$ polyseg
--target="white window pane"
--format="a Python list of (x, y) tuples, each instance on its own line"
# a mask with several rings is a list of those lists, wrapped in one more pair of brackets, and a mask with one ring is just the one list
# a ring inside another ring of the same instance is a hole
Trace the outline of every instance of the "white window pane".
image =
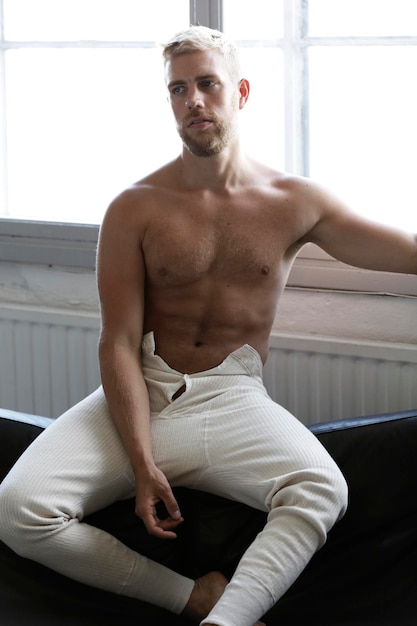
[(417, 48), (393, 47), (344, 47), (340, 48), (313, 48), (310, 52), (310, 119), (311, 177), (321, 181), (331, 187), (357, 210), (373, 218), (417, 232), (417, 197), (415, 183), (415, 151), (417, 143), (417, 92), (413, 78), (417, 64)]
[(161, 50), (155, 49), (109, 49), (11, 50), (6, 55), (7, 85), (9, 201), (9, 213), (13, 217), (99, 222), (107, 205), (118, 192), (178, 153), (179, 143), (164, 84)]
[(417, 29), (417, 0), (309, 0), (309, 35), (316, 36), (397, 36), (403, 35), (415, 36)]
[(223, 30), (229, 36), (235, 40), (275, 40), (283, 37), (283, 21), (284, 17), (283, 6), (283, 0), (252, 0), (223, 0)]
[[(11, 50), (6, 53), (7, 77), (9, 216), (70, 221), (100, 222), (104, 211), (111, 199), (125, 187), (177, 155), (181, 148), (171, 110), (167, 102), (160, 49), (47, 49), (30, 50)], [(251, 155), (275, 167), (284, 168), (284, 132), (282, 52), (278, 49), (241, 49), (243, 67), (252, 87), (248, 104), (241, 113), (241, 126), (244, 146)]]
[(160, 0), (149, 2), (134, 0), (4, 0), (4, 20), (5, 38), (9, 40), (28, 41), (104, 40), (113, 41), (160, 41), (169, 37), (175, 32), (189, 24), (189, 0)]
[(285, 161), (284, 108), (284, 84), (283, 55), (281, 50), (277, 48), (268, 48), (254, 47), (254, 48), (240, 48), (243, 74), (249, 81), (251, 88), (249, 99), (241, 114), (241, 125), (243, 145), (248, 154), (274, 167), (283, 170)]

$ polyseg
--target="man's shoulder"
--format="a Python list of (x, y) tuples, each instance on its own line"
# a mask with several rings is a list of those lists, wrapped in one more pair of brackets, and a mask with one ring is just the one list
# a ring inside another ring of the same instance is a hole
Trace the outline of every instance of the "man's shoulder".
[(314, 184), (311, 180), (305, 177), (287, 172), (272, 171), (271, 178), (271, 185), (275, 187), (286, 191), (295, 193), (300, 192), (305, 189)]
[(331, 193), (322, 185), (316, 181), (306, 177), (285, 172), (283, 173), (277, 172), (271, 176), (270, 183), (270, 187), (274, 189), (281, 197), (282, 193), (286, 199), (295, 207), (300, 206), (305, 210), (309, 207), (317, 207), (332, 198)]
[(254, 160), (252, 163), (252, 176), (261, 186), (273, 188), (279, 190), (290, 192), (296, 192), (301, 191), (310, 185), (314, 184), (311, 180), (299, 175), (293, 174), (284, 170), (277, 170), (264, 163)]
[(155, 201), (159, 194), (163, 194), (172, 187), (173, 173), (173, 164), (169, 163), (133, 183), (120, 192), (111, 202), (110, 207), (114, 210), (128, 210), (133, 206), (137, 208), (139, 205), (145, 206)]
[(143, 177), (132, 186), (138, 189), (161, 188), (171, 185), (177, 171), (178, 163), (178, 159), (176, 159), (167, 163)]

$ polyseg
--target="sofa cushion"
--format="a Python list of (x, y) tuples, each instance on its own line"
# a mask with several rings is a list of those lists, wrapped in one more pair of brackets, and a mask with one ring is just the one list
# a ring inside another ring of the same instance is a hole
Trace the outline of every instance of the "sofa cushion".
[[(374, 625), (411, 626), (417, 623), (417, 604), (414, 596), (417, 583), (417, 502), (414, 496), (417, 482), (417, 411), (347, 420), (312, 426), (313, 430), (342, 469), (350, 488), (350, 502), (346, 515), (330, 532), (327, 543), (314, 557), (300, 577), (265, 618), (268, 626), (311, 625), (323, 626)], [(265, 514), (238, 503), (180, 487), (175, 491), (185, 518), (175, 542), (165, 542), (149, 536), (141, 521), (135, 516), (133, 500), (119, 502), (85, 520), (110, 532), (133, 548), (191, 577), (196, 577), (211, 569), (219, 569), (230, 576), (241, 555), (265, 523)], [(145, 626), (157, 623), (167, 626), (186, 625), (189, 621), (150, 605), (90, 588), (65, 578), (37, 564), (18, 557), (0, 543), (0, 605), (8, 626), (44, 625), (87, 626), (120, 624)], [(3, 474), (46, 423), (40, 418), (15, 420), (0, 413), (1, 470)]]

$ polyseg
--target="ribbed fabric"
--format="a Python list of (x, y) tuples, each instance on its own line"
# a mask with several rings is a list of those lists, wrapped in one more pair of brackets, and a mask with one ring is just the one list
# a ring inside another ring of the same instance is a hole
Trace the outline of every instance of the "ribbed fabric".
[[(142, 354), (143, 366), (151, 403), (151, 429), (155, 462), (173, 486), (180, 485), (212, 492), (269, 512), (266, 526), (246, 552), (223, 596), (202, 624), (212, 623), (221, 626), (252, 626), (281, 597), (325, 540), (328, 531), (345, 510), (347, 497), (345, 481), (336, 465), (314, 435), (289, 413), (269, 398), (262, 382), (262, 364), (258, 353), (249, 346), (243, 346), (230, 355), (217, 367), (201, 373), (185, 375), (172, 369), (155, 353), (154, 337), (151, 333), (144, 337)], [(71, 409), (47, 429), (26, 451), (0, 487), (0, 538), (17, 552), (87, 584), (148, 601), (178, 613), (182, 611), (193, 589), (193, 582), (139, 555), (108, 534), (83, 522), (83, 517), (117, 500), (134, 496), (134, 480), (129, 461), (108, 411), (103, 392), (100, 387), (96, 392)], [(186, 389), (176, 400), (171, 399), (184, 384)]]
[[(147, 335), (144, 342), (143, 357), (144, 372), (150, 392), (152, 416), (152, 431), (156, 464), (169, 476), (171, 484), (189, 486), (243, 502), (255, 508), (269, 512), (266, 526), (243, 556), (234, 576), (217, 605), (201, 624), (213, 623), (219, 626), (252, 626), (273, 606), (300, 574), (318, 548), (322, 546), (330, 529), (346, 510), (347, 487), (339, 468), (316, 437), (292, 415), (268, 396), (262, 381), (262, 362), (257, 352), (250, 345), (243, 346), (229, 355), (221, 365), (206, 372), (184, 375), (170, 368), (154, 352), (153, 335)], [(186, 390), (177, 400), (171, 401), (172, 395), (185, 384)]]
[(43, 432), (24, 453), (0, 486), (0, 539), (22, 556), (37, 561), (66, 576), (102, 589), (148, 601), (178, 613), (182, 612), (194, 586), (194, 581), (179, 575), (131, 550), (108, 533), (82, 522), (84, 517), (120, 499), (134, 496), (134, 480), (129, 460), (108, 412), (102, 388), (94, 393), (64, 414)]

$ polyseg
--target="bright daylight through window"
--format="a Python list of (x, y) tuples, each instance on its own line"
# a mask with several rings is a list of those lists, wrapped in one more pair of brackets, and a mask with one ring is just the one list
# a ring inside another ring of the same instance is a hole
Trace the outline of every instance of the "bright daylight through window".
[[(2, 19), (0, 101), (1, 117), (0, 180), (2, 187), (0, 215), (10, 218), (98, 224), (109, 201), (122, 189), (178, 153), (180, 147), (165, 92), (159, 43), (190, 22), (192, 2), (185, 0), (0, 0)], [(414, 154), (417, 143), (417, 93), (414, 76), (417, 65), (417, 2), (413, 0), (224, 0), (216, 23), (235, 39), (241, 49), (244, 70), (252, 85), (251, 98), (241, 117), (243, 138), (248, 152), (275, 167), (311, 177), (327, 185), (359, 211), (386, 222), (417, 231)]]

